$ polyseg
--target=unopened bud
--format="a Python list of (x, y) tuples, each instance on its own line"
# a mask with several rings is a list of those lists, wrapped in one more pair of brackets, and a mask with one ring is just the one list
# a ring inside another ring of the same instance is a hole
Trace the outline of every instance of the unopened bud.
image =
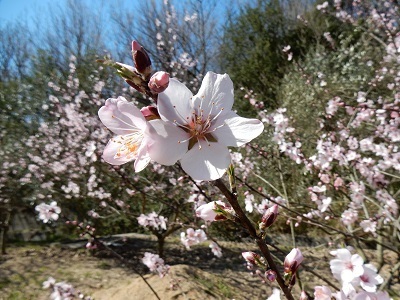
[(132, 55), (136, 70), (146, 78), (150, 77), (151, 69), (151, 61), (147, 52), (137, 41), (132, 41)]
[(268, 281), (272, 282), (276, 280), (277, 275), (275, 271), (271, 270), (267, 270), (265, 273), (265, 277)]
[(160, 93), (164, 91), (168, 87), (169, 83), (169, 75), (167, 72), (159, 71), (152, 75), (148, 84), (148, 86), (152, 92), (156, 93)]
[(262, 218), (260, 223), (259, 224), (259, 228), (260, 230), (264, 230), (268, 228), (274, 223), (277, 218), (278, 214), (278, 206), (279, 205), (275, 204), (266, 211)]
[(250, 263), (254, 265), (256, 264), (256, 260), (257, 262), (260, 258), (261, 257), (257, 254), (253, 252), (249, 251), (247, 252), (243, 252), (242, 254), (243, 258), (247, 261), (246, 262)]
[(299, 266), (303, 260), (304, 259), (302, 254), (300, 250), (298, 248), (294, 248), (286, 257), (284, 263), (284, 271), (285, 273), (294, 274), (297, 270)]
[(158, 112), (156, 107), (152, 106), (146, 106), (148, 107), (143, 107), (140, 111), (147, 121), (158, 119), (160, 119), (160, 116)]
[(196, 209), (196, 216), (203, 219), (203, 220), (213, 222), (211, 221), (223, 220), (228, 219), (224, 216), (226, 212), (224, 210), (225, 206), (226, 206), (224, 202), (220, 201), (213, 201), (208, 203), (200, 206)]

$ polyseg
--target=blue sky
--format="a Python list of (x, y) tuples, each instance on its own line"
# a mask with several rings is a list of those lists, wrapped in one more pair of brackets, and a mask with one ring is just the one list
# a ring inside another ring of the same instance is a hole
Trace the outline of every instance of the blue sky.
[(24, 20), (28, 19), (33, 16), (33, 14), (41, 9), (46, 8), (48, 4), (56, 0), (0, 0), (0, 22), (5, 23), (8, 21), (13, 21), (19, 19), (19, 18)]

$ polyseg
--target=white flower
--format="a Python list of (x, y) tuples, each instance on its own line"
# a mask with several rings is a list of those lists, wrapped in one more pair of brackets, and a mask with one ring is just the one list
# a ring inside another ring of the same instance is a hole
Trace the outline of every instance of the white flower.
[(345, 249), (338, 249), (336, 253), (337, 258), (330, 261), (330, 267), (334, 277), (340, 280), (345, 283), (349, 283), (358, 277), (360, 277), (364, 272), (363, 264), (364, 262), (361, 256), (357, 254), (352, 255), (349, 250)]
[[(185, 134), (184, 138), (172, 134), (168, 137), (176, 144), (170, 150), (182, 156), (180, 160), (182, 168), (195, 180), (214, 180), (222, 177), (231, 160), (228, 146), (240, 146), (250, 141), (262, 133), (264, 127), (260, 120), (239, 117), (232, 109), (234, 99), (233, 94), (233, 84), (227, 74), (222, 75), (208, 72), (204, 78), (199, 92), (194, 96), (186, 86), (175, 79), (171, 79), (168, 88), (158, 96), (158, 110), (162, 120), (175, 124)], [(178, 144), (186, 144), (186, 150), (178, 149)], [(158, 162), (165, 165), (160, 156)]]
[(44, 223), (48, 223), (51, 220), (58, 220), (61, 211), (60, 207), (57, 206), (57, 202), (54, 201), (50, 203), (50, 205), (43, 203), (40, 204), (35, 207), (35, 210), (39, 212), (39, 219), (43, 220)]
[[(118, 135), (111, 139), (104, 150), (103, 155), (103, 159), (107, 162), (114, 165), (120, 165), (135, 160), (134, 165), (135, 171), (138, 172), (145, 168), (152, 158), (156, 161), (161, 154), (162, 157), (167, 156), (163, 161), (165, 165), (173, 165), (179, 158), (173, 151), (164, 151), (171, 148), (170, 141), (167, 137), (172, 134), (183, 137), (183, 136), (177, 128), (158, 119), (147, 122), (139, 109), (133, 103), (129, 103), (123, 96), (116, 99), (111, 98), (106, 101), (105, 106), (101, 107), (98, 113), (101, 121), (110, 130)], [(181, 148), (183, 147), (177, 144), (176, 148)]]

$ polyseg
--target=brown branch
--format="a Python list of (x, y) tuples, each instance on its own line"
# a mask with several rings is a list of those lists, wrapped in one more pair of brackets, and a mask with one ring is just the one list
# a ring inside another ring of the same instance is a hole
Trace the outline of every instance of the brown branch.
[(268, 247), (260, 236), (258, 236), (256, 230), (242, 209), (237, 200), (237, 194), (230, 192), (221, 179), (217, 179), (219, 180), (214, 181), (214, 185), (222, 192), (236, 213), (239, 219), (241, 224), (248, 232), (255, 241), (260, 250), (267, 261), (270, 268), (275, 271), (277, 276), (276, 279), (281, 289), (285, 295), (288, 300), (294, 300), (294, 298), (280, 273), (273, 259)]

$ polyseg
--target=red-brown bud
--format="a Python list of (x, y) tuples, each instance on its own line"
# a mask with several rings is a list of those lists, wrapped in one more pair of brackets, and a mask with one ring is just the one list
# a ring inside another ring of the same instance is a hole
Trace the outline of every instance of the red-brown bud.
[(136, 41), (132, 41), (132, 54), (135, 67), (138, 72), (144, 76), (144, 78), (148, 78), (150, 76), (151, 72), (151, 61), (149, 56), (146, 50)]
[(260, 223), (259, 224), (259, 228), (260, 230), (264, 230), (271, 226), (276, 220), (278, 215), (278, 206), (279, 205), (275, 204), (266, 211), (263, 216)]
[(303, 260), (304, 259), (302, 254), (300, 250), (298, 248), (294, 248), (286, 257), (284, 263), (284, 272), (290, 274), (288, 273), (294, 274), (297, 270), (299, 266)]

